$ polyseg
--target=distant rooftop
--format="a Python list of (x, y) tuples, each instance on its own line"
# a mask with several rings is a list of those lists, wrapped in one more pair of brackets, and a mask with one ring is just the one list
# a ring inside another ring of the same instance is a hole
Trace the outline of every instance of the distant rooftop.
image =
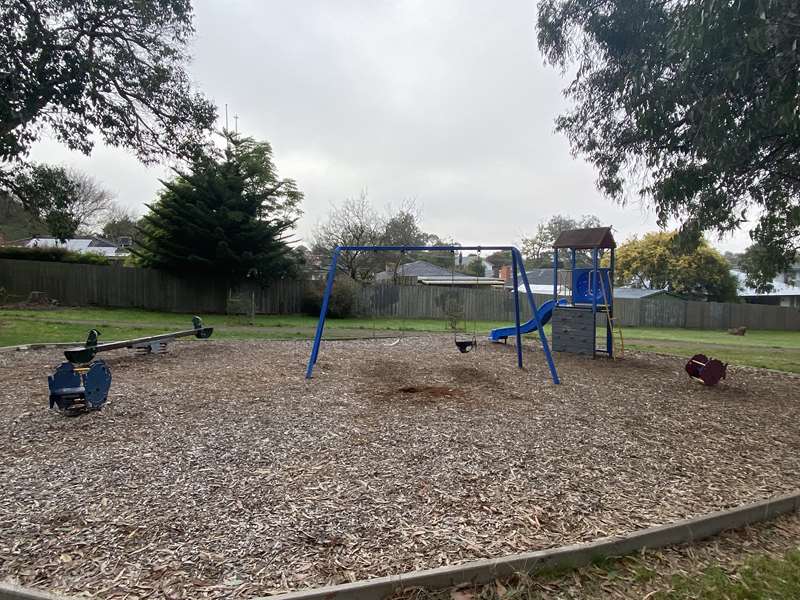
[[(403, 277), (434, 277), (451, 276), (451, 271), (428, 262), (420, 260), (400, 265), (397, 270), (397, 275)], [(394, 271), (386, 270), (376, 275), (376, 279), (384, 279), (394, 277)]]
[(586, 228), (563, 231), (555, 241), (553, 247), (557, 249), (562, 248), (588, 249), (599, 248), (615, 248), (616, 246), (610, 227), (601, 227), (597, 228)]
[(774, 278), (772, 282), (773, 287), (773, 291), (764, 293), (757, 292), (752, 288), (746, 286), (746, 276), (744, 272), (738, 270), (732, 269), (730, 273), (736, 277), (739, 285), (739, 290), (738, 295), (741, 297), (765, 297), (788, 296), (800, 296), (800, 267), (790, 272), (787, 283), (787, 278), (786, 274), (782, 274)]
[(662, 294), (671, 294), (665, 289), (651, 289), (624, 287), (616, 287), (613, 292), (614, 298), (637, 299), (641, 299), (659, 295)]
[(450, 275), (444, 276), (420, 277), (418, 280), (420, 284), (438, 286), (448, 286), (452, 285), (461, 286), (479, 286), (502, 287), (504, 283), (502, 279), (491, 277), (479, 277), (460, 274), (453, 276)]
[(58, 238), (46, 237), (35, 237), (25, 240), (21, 240), (15, 243), (18, 245), (30, 248), (62, 248), (66, 250), (75, 252), (92, 253), (113, 257), (118, 255), (119, 247), (112, 242), (99, 237), (83, 237), (68, 239), (63, 243)]

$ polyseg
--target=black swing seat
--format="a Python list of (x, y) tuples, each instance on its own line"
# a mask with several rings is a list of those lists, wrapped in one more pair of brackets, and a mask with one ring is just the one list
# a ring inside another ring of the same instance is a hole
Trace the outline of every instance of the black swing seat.
[(460, 353), (468, 353), (471, 349), (477, 345), (477, 341), (474, 339), (470, 340), (455, 340), (455, 344), (458, 349)]

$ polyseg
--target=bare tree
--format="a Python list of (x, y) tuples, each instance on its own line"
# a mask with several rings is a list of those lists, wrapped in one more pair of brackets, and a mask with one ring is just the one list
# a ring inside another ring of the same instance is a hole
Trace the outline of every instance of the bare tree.
[(98, 227), (106, 221), (114, 205), (114, 195), (106, 189), (92, 176), (73, 168), (68, 168), (67, 175), (74, 184), (77, 190), (76, 199), (70, 208), (71, 213), (78, 223), (79, 228), (85, 230), (92, 230)]
[[(386, 215), (383, 222), (382, 244), (393, 246), (423, 246), (432, 245), (438, 241), (438, 237), (423, 231), (421, 227), (422, 217), (422, 211), (412, 199), (406, 199), (396, 208), (391, 205), (386, 206)], [(448, 266), (452, 265), (453, 259), (452, 253), (428, 252), (421, 253), (391, 252), (386, 254), (387, 267), (391, 268), (393, 281), (397, 281), (399, 269), (403, 263), (419, 259), (439, 262), (443, 259)]]
[(126, 237), (131, 238), (135, 237), (138, 218), (136, 214), (130, 209), (114, 203), (104, 216), (101, 222), (102, 228), (102, 237), (119, 244), (121, 238)]
[[(549, 267), (552, 263), (553, 252), (552, 245), (562, 232), (571, 229), (601, 227), (601, 222), (595, 215), (584, 215), (577, 219), (559, 214), (551, 217), (548, 221), (539, 223), (535, 235), (522, 238), (522, 252), (528, 267)], [(589, 254), (579, 251), (578, 255), (579, 261), (587, 261)]]
[[(368, 201), (366, 192), (362, 191), (357, 198), (348, 199), (339, 206), (332, 207), (325, 222), (317, 226), (313, 234), (313, 252), (331, 255), (336, 246), (362, 246), (379, 244), (383, 236), (384, 228), (383, 220), (376, 212)], [(374, 254), (368, 251), (347, 251), (340, 254), (339, 265), (353, 280), (365, 280), (371, 278), (378, 263)]]

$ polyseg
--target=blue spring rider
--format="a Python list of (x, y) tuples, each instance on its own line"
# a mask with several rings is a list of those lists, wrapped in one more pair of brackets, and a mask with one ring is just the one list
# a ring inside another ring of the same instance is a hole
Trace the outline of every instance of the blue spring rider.
[(104, 361), (98, 359), (85, 366), (76, 366), (69, 362), (63, 362), (48, 379), (50, 408), (56, 407), (64, 413), (73, 415), (89, 410), (99, 410), (106, 401), (111, 383), (111, 373)]

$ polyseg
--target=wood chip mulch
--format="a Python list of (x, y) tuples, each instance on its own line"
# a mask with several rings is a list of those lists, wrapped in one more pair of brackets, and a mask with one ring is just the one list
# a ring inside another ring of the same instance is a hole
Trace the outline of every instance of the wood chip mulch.
[(104, 356), (114, 375), (109, 402), (102, 411), (71, 419), (48, 410), (46, 377), (61, 360), (57, 350), (0, 354), (0, 398), (4, 411), (0, 444), (0, 579), (69, 594), (83, 593), (102, 598), (242, 598), (505, 555), (588, 540), (682, 519), (792, 491), (800, 477), (800, 377), (732, 366), (721, 385), (706, 389), (688, 378), (681, 359), (634, 353), (616, 362), (566, 355), (556, 356), (563, 385), (552, 386), (540, 351), (526, 352), (527, 370), (517, 370), (512, 346), (483, 345), (467, 355), (458, 354), (450, 338), (407, 338), (389, 348), (382, 340), (325, 343), (313, 381), (302, 378), (310, 347), (308, 342), (180, 342), (164, 356), (135, 356), (120, 350)]

